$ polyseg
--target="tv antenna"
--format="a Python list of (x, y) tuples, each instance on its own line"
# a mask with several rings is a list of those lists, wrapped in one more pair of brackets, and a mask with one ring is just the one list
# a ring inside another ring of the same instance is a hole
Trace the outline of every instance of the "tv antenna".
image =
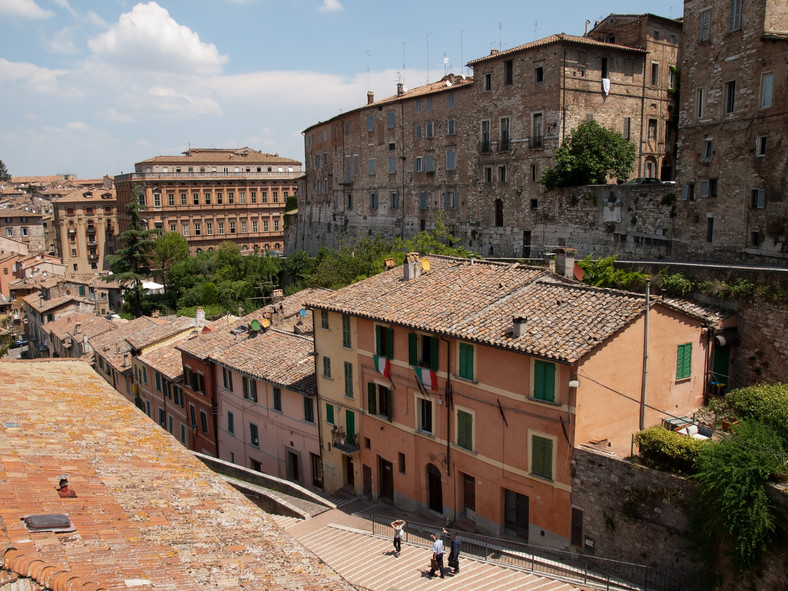
[(366, 56), (366, 60), (367, 62), (366, 66), (367, 80), (367, 89), (370, 90), (370, 69), (369, 58), (373, 51), (369, 49), (368, 49), (364, 51), (364, 52)]

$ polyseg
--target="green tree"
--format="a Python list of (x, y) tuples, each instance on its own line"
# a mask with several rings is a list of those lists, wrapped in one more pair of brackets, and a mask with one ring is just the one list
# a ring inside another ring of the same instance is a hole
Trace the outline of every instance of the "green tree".
[(548, 191), (558, 187), (564, 187), (607, 183), (607, 177), (626, 180), (633, 169), (636, 156), (636, 147), (617, 132), (602, 127), (594, 119), (582, 123), (570, 133), (556, 152), (553, 158), (555, 166), (544, 171), (540, 181)]
[(142, 316), (142, 301), (144, 296), (143, 281), (151, 275), (150, 263), (152, 251), (155, 243), (154, 238), (156, 231), (148, 229), (146, 221), (142, 217), (141, 212), (146, 208), (140, 203), (141, 189), (135, 188), (132, 194), (130, 202), (125, 207), (129, 221), (129, 229), (120, 234), (118, 238), (123, 247), (114, 253), (106, 257), (112, 271), (111, 275), (104, 277), (108, 281), (119, 281), (125, 288), (124, 297), (127, 303), (133, 308), (135, 317)]
[(7, 169), (5, 164), (0, 159), (0, 181), (9, 181), (11, 180), (11, 176)]
[(167, 292), (168, 278), (167, 273), (174, 264), (183, 260), (189, 257), (189, 247), (187, 241), (178, 232), (169, 232), (161, 234), (156, 238), (153, 250), (153, 260), (157, 267), (160, 271), (164, 287), (165, 295)]

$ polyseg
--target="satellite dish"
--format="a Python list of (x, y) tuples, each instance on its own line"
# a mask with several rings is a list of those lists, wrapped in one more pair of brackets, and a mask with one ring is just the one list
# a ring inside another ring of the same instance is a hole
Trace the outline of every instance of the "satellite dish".
[(299, 312), (300, 317), (304, 318), (305, 317), (307, 313), (305, 309), (303, 307)]
[(260, 330), (261, 328), (260, 322), (256, 319), (253, 319), (250, 324), (252, 330), (256, 332)]
[(262, 326), (265, 330), (266, 329), (270, 326), (270, 321), (266, 318), (265, 317), (262, 321)]
[(428, 272), (430, 269), (430, 265), (429, 261), (426, 258), (421, 261), (421, 267), (424, 272)]

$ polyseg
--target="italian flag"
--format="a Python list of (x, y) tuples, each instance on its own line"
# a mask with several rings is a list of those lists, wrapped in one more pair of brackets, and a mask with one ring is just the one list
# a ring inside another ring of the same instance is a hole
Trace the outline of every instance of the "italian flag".
[(437, 380), (436, 373), (431, 370), (419, 367), (414, 367), (417, 378), (423, 385), (427, 390), (437, 390)]
[(379, 372), (388, 378), (390, 374), (390, 361), (387, 357), (373, 356), (375, 365), (378, 372)]

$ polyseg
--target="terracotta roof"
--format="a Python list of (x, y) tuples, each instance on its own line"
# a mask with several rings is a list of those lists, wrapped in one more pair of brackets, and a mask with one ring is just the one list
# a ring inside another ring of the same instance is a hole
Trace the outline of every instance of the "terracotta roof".
[(467, 65), (471, 67), (482, 62), (499, 58), (503, 56), (530, 49), (544, 46), (555, 43), (571, 43), (608, 49), (612, 49), (643, 54), (648, 53), (644, 50), (617, 44), (602, 42), (586, 37), (565, 34), (561, 33), (552, 35), (538, 40), (517, 46), (506, 50), (500, 51), (493, 50), (490, 55), (470, 61)]
[(37, 312), (42, 313), (46, 312), (71, 303), (76, 303), (83, 300), (72, 295), (65, 295), (52, 298), (41, 301), (39, 293), (35, 292), (36, 293), (29, 294), (23, 297), (22, 300)]
[(656, 301), (661, 303), (668, 307), (694, 317), (711, 326), (717, 326), (725, 319), (735, 314), (733, 311), (709, 304), (705, 304), (692, 300), (660, 296), (656, 296)]
[[(308, 302), (311, 307), (330, 310), (403, 326), (564, 362), (573, 363), (641, 315), (645, 306), (645, 295), (593, 287), (557, 277), (540, 269), (517, 264), (505, 264), (430, 256), (430, 270), (409, 281), (403, 280), (403, 268), (399, 267)], [(520, 337), (513, 337), (513, 317), (527, 318)]]
[(6, 209), (0, 209), (0, 218), (11, 217), (42, 217), (42, 213), (33, 212), (21, 209), (14, 209), (8, 208)]
[(172, 380), (179, 378), (183, 373), (182, 354), (176, 347), (184, 340), (189, 337), (184, 337), (155, 349), (139, 356), (137, 360)]
[(126, 339), (138, 332), (144, 331), (164, 323), (165, 319), (155, 319), (148, 317), (140, 317), (118, 326), (116, 330), (103, 333), (89, 339), (89, 343), (95, 352), (108, 361), (112, 366), (121, 371), (130, 368), (123, 363), (124, 354), (131, 350), (131, 346)]
[[(116, 200), (116, 192), (114, 188), (109, 189), (99, 188), (82, 187), (73, 189), (66, 194), (56, 199), (54, 203), (60, 205), (69, 203), (100, 202), (111, 204)], [(103, 198), (105, 194), (110, 194), (112, 198)]]
[(146, 164), (165, 164), (198, 165), (202, 163), (211, 164), (223, 163), (236, 164), (266, 164), (301, 165), (300, 161), (282, 157), (277, 154), (270, 154), (245, 147), (230, 149), (198, 149), (194, 148), (182, 153), (182, 155), (175, 155), (171, 156), (161, 155), (136, 163), (137, 165)]
[(156, 319), (162, 323), (134, 333), (130, 335), (126, 338), (127, 342), (135, 349), (140, 349), (157, 343), (163, 340), (171, 338), (180, 333), (194, 328), (195, 326), (193, 318), (181, 316)]
[(313, 396), (316, 392), (315, 368), (313, 339), (274, 329), (256, 334), (244, 333), (238, 336), (235, 342), (210, 357), (217, 363), (255, 378), (281, 386), (289, 390)]
[[(271, 518), (194, 457), (186, 448), (103, 381), (86, 363), (68, 360), (2, 362), (0, 397), (3, 401), (3, 420), (0, 424), (0, 573), (32, 578), (47, 589), (62, 591), (77, 589), (138, 590), (171, 589), (180, 591), (261, 589), (336, 590), (351, 589), (339, 576), (275, 524)], [(31, 534), (20, 517), (27, 514), (66, 513), (77, 531), (68, 535), (49, 532)], [(64, 473), (77, 498), (60, 498), (55, 488)]]
[(84, 313), (75, 313), (66, 315), (51, 322), (45, 323), (44, 328), (51, 333), (61, 339), (70, 335), (75, 337), (77, 324), (79, 324), (79, 338), (86, 336), (89, 338), (110, 330), (114, 330), (116, 327), (111, 321), (99, 315)]

